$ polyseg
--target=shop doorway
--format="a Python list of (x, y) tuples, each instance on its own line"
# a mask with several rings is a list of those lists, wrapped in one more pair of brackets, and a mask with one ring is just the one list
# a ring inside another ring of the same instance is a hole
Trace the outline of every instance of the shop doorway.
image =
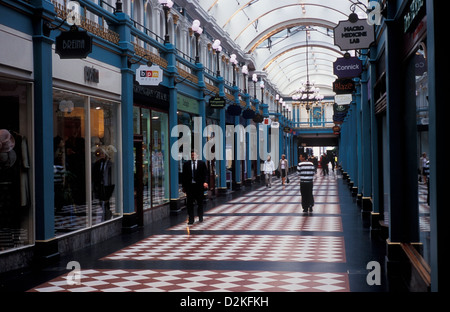
[(143, 226), (144, 222), (143, 212), (144, 194), (144, 190), (143, 159), (143, 135), (134, 135), (133, 145), (134, 155), (134, 192), (135, 210), (137, 221), (138, 226)]

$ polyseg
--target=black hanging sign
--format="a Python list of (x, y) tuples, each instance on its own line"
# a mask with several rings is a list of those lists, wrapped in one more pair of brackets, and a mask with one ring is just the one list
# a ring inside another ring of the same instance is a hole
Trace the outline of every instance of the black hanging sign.
[(69, 59), (86, 58), (92, 51), (92, 37), (85, 31), (80, 31), (76, 26), (72, 26), (70, 31), (63, 32), (55, 38), (55, 52), (59, 55), (61, 59)]
[(333, 83), (333, 91), (337, 94), (345, 94), (354, 92), (356, 89), (355, 84), (353, 80), (348, 78), (342, 78), (340, 79), (336, 79)]
[(209, 103), (210, 107), (213, 108), (220, 109), (224, 108), (226, 104), (226, 100), (222, 97), (217, 95), (215, 96), (210, 98)]

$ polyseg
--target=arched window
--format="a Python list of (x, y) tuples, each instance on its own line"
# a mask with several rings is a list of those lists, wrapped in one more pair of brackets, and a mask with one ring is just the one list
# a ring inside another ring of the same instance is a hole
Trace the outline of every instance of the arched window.
[(143, 24), (143, 12), (142, 7), (141, 0), (135, 0), (133, 3), (133, 20), (140, 24), (136, 24), (136, 28), (142, 31), (143, 31), (143, 29), (140, 25), (144, 25)]

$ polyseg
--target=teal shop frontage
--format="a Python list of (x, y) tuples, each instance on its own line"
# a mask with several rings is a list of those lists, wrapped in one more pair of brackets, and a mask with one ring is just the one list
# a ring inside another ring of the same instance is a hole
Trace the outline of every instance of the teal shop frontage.
[[(270, 127), (241, 116), (230, 116), (226, 110), (231, 104), (269, 117), (269, 106), (276, 105), (273, 94), (277, 92), (268, 82), (263, 89), (258, 84), (258, 90), (266, 100), (262, 101), (251, 95), (247, 87), (249, 74), (237, 70), (230, 61), (230, 52), (237, 53), (240, 60), (254, 70), (253, 59), (226, 41), (220, 53), (212, 49), (210, 41), (225, 35), (213, 29), (202, 34), (197, 46), (189, 26), (194, 18), (175, 6), (168, 13), (155, 1), (147, 1), (145, 13), (153, 18), (143, 18), (142, 1), (78, 1), (80, 15), (75, 28), (66, 21), (70, 11), (66, 0), (5, 0), (0, 3), (0, 39), (9, 45), (0, 45), (0, 95), (1, 99), (0, 132), (14, 137), (17, 160), (6, 172), (2, 167), (0, 230), (3, 238), (0, 247), (0, 273), (36, 265), (44, 265), (68, 253), (160, 220), (172, 213), (184, 213), (185, 195), (180, 188), (180, 177), (183, 160), (171, 155), (171, 149), (180, 137), (171, 131), (178, 125), (188, 125), (194, 135), (210, 125), (220, 125), (223, 142), (227, 140), (226, 125), (255, 125), (257, 138), (251, 147), (248, 134), (244, 135), (247, 156), (253, 148), (259, 151), (261, 140), (269, 139)], [(262, 160), (266, 155), (250, 160), (248, 156), (241, 161), (232, 162), (233, 146), (226, 146), (221, 157), (207, 161), (209, 176), (208, 196), (221, 196), (244, 184), (260, 182)], [(54, 49), (60, 33), (68, 33), (84, 30), (92, 40), (92, 49), (85, 55), (62, 58)], [(136, 80), (136, 68), (150, 63), (160, 67), (164, 76), (158, 86), (141, 86)], [(226, 99), (226, 107), (219, 109), (209, 107), (208, 99), (217, 95)], [(296, 156), (296, 143), (291, 134), (279, 134), (290, 137), (282, 150)], [(208, 132), (201, 136), (201, 147), (220, 133)], [(201, 124), (194, 128), (194, 117), (201, 119)], [(24, 51), (19, 59), (14, 51)], [(280, 113), (272, 113), (283, 121)]]

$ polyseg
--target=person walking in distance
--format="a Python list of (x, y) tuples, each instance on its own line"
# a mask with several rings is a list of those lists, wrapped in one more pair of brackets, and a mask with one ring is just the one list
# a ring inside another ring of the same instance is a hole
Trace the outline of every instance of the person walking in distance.
[(300, 180), (300, 191), (302, 199), (302, 207), (304, 213), (308, 212), (312, 212), (312, 207), (314, 206), (313, 189), (313, 182), (315, 173), (315, 169), (313, 163), (309, 161), (306, 154), (302, 153), (300, 156), (300, 161), (297, 166), (297, 171), (299, 172)]
[(189, 219), (187, 224), (193, 224), (195, 219), (194, 208), (194, 201), (198, 202), (197, 203), (197, 213), (199, 218), (199, 222), (203, 222), (203, 204), (204, 190), (208, 188), (207, 179), (208, 173), (206, 165), (204, 161), (197, 159), (197, 154), (194, 150), (191, 153), (191, 161), (187, 161), (183, 164), (182, 183), (183, 190), (187, 196), (187, 208)]
[(288, 174), (288, 161), (285, 157), (285, 154), (282, 154), (282, 158), (280, 159), (278, 169), (279, 167), (280, 172), (280, 176), (282, 180), (282, 185), (285, 185), (285, 181)]
[(263, 171), (265, 175), (266, 188), (267, 187), (271, 187), (272, 174), (275, 172), (275, 169), (273, 161), (271, 160), (271, 156), (269, 155), (268, 154), (267, 159), (264, 163), (264, 166)]

